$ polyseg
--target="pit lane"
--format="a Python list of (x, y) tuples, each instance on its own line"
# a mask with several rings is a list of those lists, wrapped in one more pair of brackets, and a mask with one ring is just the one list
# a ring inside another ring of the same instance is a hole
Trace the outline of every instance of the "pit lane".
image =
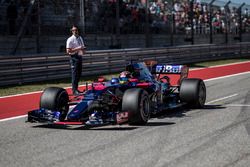
[(108, 126), (89, 129), (82, 126), (73, 126), (66, 128), (60, 126), (56, 127), (24, 123), (25, 118), (0, 122), (0, 131), (1, 135), (0, 140), (0, 166), (12, 166), (58, 166), (62, 167), (75, 166), (103, 166), (108, 167), (127, 166), (131, 167), (138, 166), (148, 167), (183, 166), (249, 166), (250, 161), (250, 86), (250, 72), (239, 75), (212, 80), (205, 81), (207, 88), (207, 101), (205, 109), (182, 110), (172, 111), (150, 120), (146, 126)]

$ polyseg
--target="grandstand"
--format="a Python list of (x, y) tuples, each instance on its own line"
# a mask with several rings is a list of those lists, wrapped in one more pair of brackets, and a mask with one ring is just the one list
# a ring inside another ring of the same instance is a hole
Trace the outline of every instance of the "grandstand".
[[(233, 43), (241, 41), (249, 41), (250, 29), (250, 15), (248, 11), (250, 8), (249, 4), (237, 4), (232, 2), (225, 8), (227, 1), (215, 0), (211, 6), (211, 11), (209, 4), (213, 0), (196, 0), (192, 1), (184, 0), (119, 0), (120, 1), (111, 0), (33, 0), (0, 0), (0, 54), (24, 54), (64, 52), (66, 38), (70, 35), (69, 28), (73, 23), (79, 25), (84, 36), (89, 50), (120, 48), (147, 47), (157, 47), (198, 43)], [(9, 19), (6, 12), (12, 1), (15, 3), (18, 15), (15, 21), (15, 32), (10, 33)], [(192, 7), (194, 12), (190, 12)]]

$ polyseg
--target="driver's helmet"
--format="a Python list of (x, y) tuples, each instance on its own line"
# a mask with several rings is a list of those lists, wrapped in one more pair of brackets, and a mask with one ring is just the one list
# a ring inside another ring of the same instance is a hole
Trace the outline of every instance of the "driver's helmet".
[(131, 73), (128, 71), (124, 71), (120, 73), (119, 78), (121, 84), (124, 84), (128, 82), (129, 80), (130, 77), (131, 79)]
[(117, 78), (112, 78), (111, 80), (111, 84), (118, 84), (119, 83), (119, 79)]

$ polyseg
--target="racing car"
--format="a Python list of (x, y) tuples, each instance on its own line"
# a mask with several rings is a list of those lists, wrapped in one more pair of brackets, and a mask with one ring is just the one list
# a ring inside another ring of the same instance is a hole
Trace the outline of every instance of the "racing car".
[(204, 106), (206, 99), (206, 88), (203, 80), (196, 78), (188, 78), (188, 67), (185, 65), (159, 64), (153, 61), (147, 62), (132, 62), (125, 66), (125, 70), (120, 75), (109, 80), (100, 77), (97, 81), (87, 84), (84, 93), (78, 96), (71, 97), (64, 88), (56, 87), (49, 87), (44, 90), (40, 98), (40, 105), (39, 109), (28, 112), (27, 122), (36, 122), (52, 124), (69, 125), (88, 125), (92, 126), (97, 125), (113, 125), (117, 124), (142, 125), (146, 125), (149, 119), (158, 113), (179, 107), (184, 106), (195, 108), (201, 108)]

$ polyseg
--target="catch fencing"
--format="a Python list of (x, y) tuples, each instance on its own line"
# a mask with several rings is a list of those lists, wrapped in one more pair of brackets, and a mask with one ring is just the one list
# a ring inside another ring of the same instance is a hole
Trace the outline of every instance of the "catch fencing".
[[(229, 45), (193, 45), (174, 47), (151, 48), (135, 49), (121, 49), (113, 50), (87, 51), (83, 58), (83, 69), (82, 76), (87, 77), (108, 74), (113, 74), (124, 70), (126, 64), (127, 64), (131, 61), (141, 61), (154, 60), (159, 63), (174, 64), (185, 64), (205, 61), (227, 59), (235, 58), (250, 57), (250, 42), (245, 43), (241, 43)], [(46, 54), (24, 55), (8, 55), (0, 56), (0, 86), (15, 85), (20, 85), (26, 83), (60, 79), (66, 78), (70, 78), (70, 71), (69, 56), (65, 54), (56, 53), (54, 54)]]

